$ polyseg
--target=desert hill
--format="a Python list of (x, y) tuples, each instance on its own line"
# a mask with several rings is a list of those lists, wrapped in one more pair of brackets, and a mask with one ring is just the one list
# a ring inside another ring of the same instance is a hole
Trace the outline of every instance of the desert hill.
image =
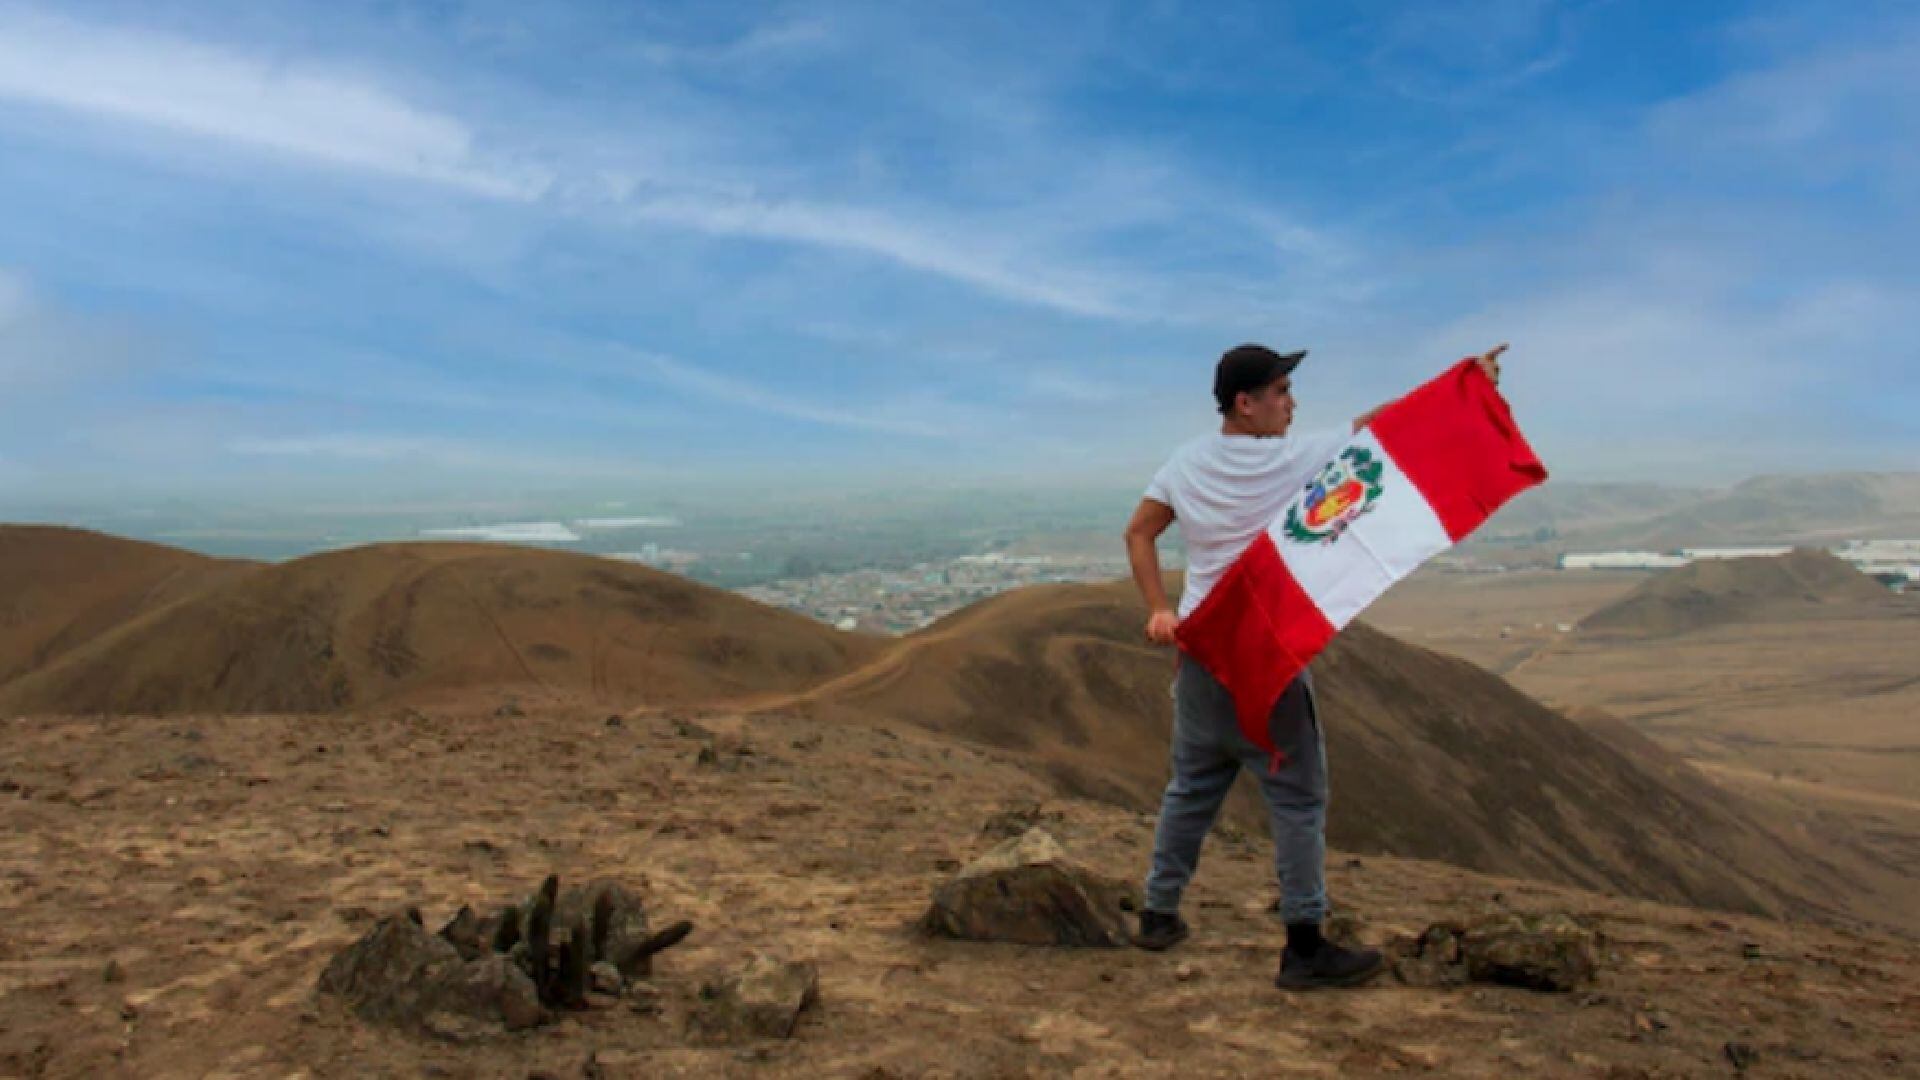
[[(485, 544), (390, 544), (326, 553), (228, 576), (194, 596), (135, 616), (0, 686), (0, 710), (47, 713), (328, 712), (446, 692), (493, 688), (587, 692), (623, 703), (657, 705), (811, 686), (880, 652), (882, 639), (841, 633), (816, 622), (648, 568), (584, 555)], [(125, 600), (99, 603), (101, 611), (128, 611), (136, 606)], [(74, 567), (84, 567), (91, 548), (65, 556)]]
[(1784, 556), (1698, 561), (1656, 575), (1619, 600), (1588, 615), (1577, 624), (1581, 633), (1620, 636), (1664, 636), (1752, 618), (1764, 612), (1778, 613), (1784, 608), (1829, 604), (1884, 603), (1888, 597), (1886, 589), (1839, 558), (1822, 551), (1798, 549)]
[[(232, 574), (195, 595), (147, 610), (0, 687), (0, 713), (144, 715), (361, 712), (367, 708), (514, 697), (597, 702), (605, 706), (805, 713), (868, 726), (912, 725), (1003, 752), (1068, 793), (1147, 811), (1163, 785), (1172, 654), (1139, 641), (1140, 609), (1129, 584), (1024, 588), (969, 608), (898, 642), (837, 632), (810, 620), (642, 567), (551, 551), (478, 544), (393, 544), (334, 552)], [(1819, 875), (1844, 877), (1750, 819), (1688, 768), (1653, 768), (1470, 664), (1406, 645), (1361, 625), (1347, 631), (1318, 665), (1337, 797), (1331, 837), (1339, 845), (1726, 909), (1842, 915), (1801, 884)], [(1232, 812), (1246, 828), (1264, 819), (1249, 789), (1236, 794)]]
[(174, 548), (65, 527), (0, 525), (0, 686), (123, 623), (247, 572), (258, 564), (243, 561), (214, 559)]
[(1583, 548), (1628, 548), (1662, 550), (1686, 546), (1795, 542), (1821, 546), (1849, 537), (1898, 537), (1920, 535), (1920, 472), (1888, 472), (1758, 476), (1724, 489), (1670, 488), (1647, 484), (1562, 484), (1525, 493), (1498, 514), (1487, 531), (1494, 535), (1514, 534), (1545, 526), (1558, 532), (1557, 545)]
[[(1471, 664), (1398, 641), (1357, 623), (1315, 664), (1336, 799), (1329, 834), (1335, 845), (1706, 906), (1841, 915), (1812, 887), (1811, 857), (1756, 820), (1682, 761), (1662, 755), (1656, 768), (1636, 751), (1594, 734)], [(1033, 587), (983, 602), (908, 638), (878, 661), (809, 692), (799, 702), (814, 716), (900, 720), (1001, 750), (1030, 763), (1072, 793), (1151, 811), (1164, 783), (1172, 655), (1139, 640), (1143, 614), (1128, 582), (1108, 585)], [(1242, 825), (1258, 829), (1265, 812), (1245, 779), (1229, 810)]]

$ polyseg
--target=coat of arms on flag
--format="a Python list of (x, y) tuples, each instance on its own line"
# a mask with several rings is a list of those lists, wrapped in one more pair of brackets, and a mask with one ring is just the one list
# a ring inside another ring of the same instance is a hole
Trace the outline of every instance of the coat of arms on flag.
[(1354, 616), (1426, 559), (1462, 539), (1514, 495), (1546, 479), (1546, 470), (1521, 434), (1504, 399), (1475, 361), (1468, 359), (1381, 410), (1244, 551), (1176, 631), (1180, 647), (1231, 691), (1242, 732), (1256, 745), (1274, 750), (1266, 724), (1285, 688)]
[(1285, 531), (1290, 538), (1303, 542), (1329, 542), (1338, 538), (1352, 521), (1372, 508), (1382, 492), (1380, 484), (1382, 467), (1370, 451), (1362, 447), (1349, 446), (1327, 465), (1285, 512)]

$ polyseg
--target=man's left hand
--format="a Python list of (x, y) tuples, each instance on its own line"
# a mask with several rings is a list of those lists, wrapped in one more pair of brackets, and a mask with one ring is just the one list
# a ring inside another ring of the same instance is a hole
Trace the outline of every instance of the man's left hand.
[(1499, 357), (1510, 347), (1505, 343), (1496, 346), (1484, 354), (1476, 358), (1476, 362), (1491, 381), (1498, 385), (1500, 374), (1500, 368)]

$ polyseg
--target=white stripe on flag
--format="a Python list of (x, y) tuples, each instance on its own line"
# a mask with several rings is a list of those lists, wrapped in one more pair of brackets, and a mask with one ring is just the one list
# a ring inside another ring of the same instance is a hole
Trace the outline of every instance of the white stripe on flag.
[(1334, 459), (1337, 463), (1349, 449), (1362, 451), (1382, 466), (1377, 483), (1380, 492), (1337, 538), (1302, 540), (1290, 534), (1287, 523), (1290, 514), (1304, 516), (1308, 491), (1296, 496), (1268, 529), (1280, 555), (1293, 576), (1334, 627), (1342, 627), (1393, 584), (1452, 543), (1443, 526), (1419, 492), (1368, 429), (1361, 430)]

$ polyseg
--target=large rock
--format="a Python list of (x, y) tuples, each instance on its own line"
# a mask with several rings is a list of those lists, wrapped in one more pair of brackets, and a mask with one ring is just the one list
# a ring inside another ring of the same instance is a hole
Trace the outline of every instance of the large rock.
[(694, 1037), (714, 1041), (736, 1041), (752, 1038), (790, 1038), (801, 1012), (818, 1000), (818, 973), (813, 963), (791, 962), (764, 955), (755, 957), (739, 971), (703, 985), (696, 1009), (689, 1015), (689, 1031)]
[(1484, 917), (1467, 924), (1445, 922), (1432, 924), (1419, 938), (1401, 945), (1394, 963), (1395, 974), (1406, 984), (1422, 986), (1453, 986), (1473, 981), (1552, 991), (1569, 991), (1592, 980), (1598, 966), (1598, 952), (1593, 933), (1564, 914), (1525, 915), (1505, 914)]
[(519, 1030), (535, 1025), (545, 1015), (532, 980), (503, 956), (464, 960), (451, 942), (427, 932), (411, 912), (382, 918), (366, 935), (334, 957), (320, 976), (319, 991), (339, 997), (360, 1017), (371, 1022), (466, 1037)]
[(938, 888), (923, 923), (929, 931), (967, 940), (1015, 942), (1036, 945), (1119, 947), (1130, 943), (1121, 901), (1132, 892), (1127, 885), (1071, 861), (1055, 839), (1043, 830), (1035, 827), (1016, 839), (1006, 841), (959, 871), (955, 878)]
[(1475, 980), (1542, 990), (1569, 991), (1593, 979), (1598, 965), (1594, 933), (1563, 914), (1503, 915), (1480, 920), (1466, 929), (1462, 942), (1469, 974)]

